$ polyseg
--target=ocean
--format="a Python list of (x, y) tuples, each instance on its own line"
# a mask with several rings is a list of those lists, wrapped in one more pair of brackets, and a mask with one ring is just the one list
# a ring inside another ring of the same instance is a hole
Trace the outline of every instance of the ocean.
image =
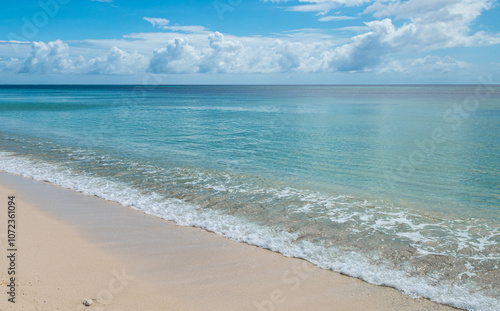
[(183, 225), (199, 227), (231, 239), (307, 260), (316, 265), (377, 284), (390, 286), (410, 295), (470, 310), (499, 310), (500, 293), (500, 86), (485, 85), (335, 86), (154, 86), (0, 86), (0, 169), (107, 199)]

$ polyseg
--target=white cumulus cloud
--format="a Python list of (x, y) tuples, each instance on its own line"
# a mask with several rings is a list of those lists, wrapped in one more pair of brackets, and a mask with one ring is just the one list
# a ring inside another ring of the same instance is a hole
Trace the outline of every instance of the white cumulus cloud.
[(313, 72), (324, 71), (327, 67), (325, 59), (329, 44), (317, 43), (310, 44), (278, 40), (262, 42), (262, 44), (245, 44), (239, 40), (228, 40), (218, 31), (207, 36), (208, 47), (190, 45), (186, 39), (180, 38), (169, 42), (165, 48), (155, 50), (148, 70), (153, 73), (258, 73), (297, 72)]
[(74, 68), (72, 61), (69, 58), (69, 50), (68, 45), (59, 40), (58, 40), (47, 43), (41, 42), (33, 42), (31, 45), (31, 51), (28, 56), (23, 62), (16, 59), (12, 59), (10, 64), (8, 64), (8, 69), (21, 73), (70, 73)]
[[(359, 18), (359, 16), (325, 16), (330, 10), (345, 7), (360, 7), (363, 11), (361, 16), (371, 16), (380, 21), (389, 19), (392, 24), (394, 20), (401, 20), (406, 23), (388, 35), (401, 34), (400, 41), (395, 38), (385, 38), (394, 43), (395, 48), (400, 47), (402, 53), (411, 50), (433, 50), (461, 46), (480, 46), (500, 43), (500, 37), (496, 34), (489, 34), (481, 31), (473, 32), (471, 26), (483, 12), (492, 8), (496, 4), (496, 0), (359, 0), (299, 0), (300, 4), (286, 7), (287, 10), (306, 12), (318, 12), (319, 21), (335, 21)], [(286, 0), (275, 0), (270, 2), (291, 2)]]
[(136, 52), (129, 53), (118, 48), (114, 47), (105, 55), (87, 58), (81, 56), (71, 56), (69, 46), (60, 40), (56, 40), (47, 43), (43, 42), (33, 42), (31, 45), (31, 50), (25, 59), (12, 58), (3, 62), (3, 71), (7, 72), (33, 74), (97, 74), (122, 75), (133, 74), (139, 72), (144, 72), (148, 64), (148, 59), (144, 56)]
[(148, 64), (148, 59), (144, 56), (136, 52), (131, 53), (121, 50), (117, 47), (113, 47), (105, 56), (91, 59), (87, 65), (80, 69), (81, 72), (91, 74), (125, 75), (138, 73), (139, 72), (144, 72)]
[(189, 45), (187, 40), (183, 38), (178, 38), (172, 42), (168, 43), (166, 48), (154, 50), (152, 59), (151, 59), (148, 70), (153, 73), (194, 73), (199, 71), (199, 60), (201, 57), (200, 52), (193, 47)]
[(230, 73), (247, 72), (250, 70), (249, 63), (252, 53), (248, 51), (242, 43), (238, 41), (225, 40), (223, 35), (218, 32), (210, 34), (208, 39), (210, 48), (203, 51), (203, 56), (200, 63), (200, 72)]
[[(470, 29), (481, 13), (492, 8), (494, 0), (354, 0), (299, 0), (301, 4), (291, 7), (297, 10), (317, 11), (321, 21), (329, 21), (366, 18), (375, 19), (360, 26), (349, 27), (357, 30), (358, 35), (348, 38), (341, 38), (311, 29), (286, 32), (269, 37), (261, 36), (241, 37), (210, 31), (203, 26), (191, 25), (171, 25), (168, 19), (155, 17), (144, 17), (152, 26), (166, 31), (150, 33), (130, 34), (121, 39), (107, 40), (92, 40), (83, 42), (99, 48), (88, 48), (72, 55), (67, 44), (59, 40), (48, 42), (32, 42), (30, 51), (26, 57), (5, 58), (0, 61), (0, 70), (5, 72), (26, 73), (52, 73), (126, 75), (148, 72), (162, 74), (210, 74), (295, 73), (360, 72), (411, 72), (420, 69), (438, 72), (449, 72), (465, 68), (468, 64), (450, 57), (433, 56), (432, 51), (441, 51), (451, 48), (500, 44), (500, 36)], [(335, 7), (350, 6), (365, 5), (359, 9), (365, 12), (355, 17), (341, 15), (340, 11), (328, 17), (325, 12)]]
[(486, 10), (491, 9), (495, 1), (491, 0), (410, 0), (408, 1), (397, 1), (389, 3), (382, 1), (377, 1), (366, 8), (365, 13), (370, 14), (378, 18), (390, 18), (409, 21), (400, 28), (405, 31), (406, 41), (411, 44), (410, 49), (430, 50), (454, 47), (459, 46), (477, 46), (495, 44), (500, 43), (500, 37), (482, 32), (473, 33), (470, 27), (477, 18)]

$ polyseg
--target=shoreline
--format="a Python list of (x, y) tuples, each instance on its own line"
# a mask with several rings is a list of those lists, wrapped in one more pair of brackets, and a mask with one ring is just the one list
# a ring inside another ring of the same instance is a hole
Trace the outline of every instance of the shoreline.
[[(228, 239), (198, 228), (177, 226), (173, 223), (94, 196), (90, 196), (47, 183), (0, 171), (0, 187), (3, 203), (7, 205), (7, 194), (15, 195), (19, 205), (19, 279), (17, 295), (20, 303), (12, 310), (144, 310), (307, 310), (419, 310), (458, 310), (422, 298), (414, 299), (392, 288), (368, 284), (361, 280), (317, 267), (302, 259), (286, 257), (278, 253)], [(84, 298), (94, 298), (94, 305), (85, 309), (82, 304)], [(1, 234), (2, 249), (6, 249), (6, 234)], [(1, 296), (0, 306), (7, 304), (7, 294)], [(0, 270), (7, 266), (6, 257), (2, 256)], [(6, 221), (0, 224), (0, 232), (6, 232)], [(2, 273), (1, 283), (6, 282)]]

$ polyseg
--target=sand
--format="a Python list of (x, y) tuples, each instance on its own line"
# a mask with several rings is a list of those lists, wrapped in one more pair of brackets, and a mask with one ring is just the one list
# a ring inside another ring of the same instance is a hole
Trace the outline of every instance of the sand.
[[(1, 252), (0, 265), (2, 290), (0, 296), (0, 310), (267, 310), (436, 310), (456, 310), (424, 299), (414, 299), (391, 288), (372, 285), (360, 280), (316, 267), (308, 262), (224, 238), (197, 228), (184, 227), (102, 199), (0, 171), (0, 246)], [(18, 250), (16, 254), (16, 304), (9, 303), (7, 271), (9, 263), (7, 256), (7, 195), (16, 195), (17, 218), (16, 239)], [(89, 307), (82, 306), (83, 298), (93, 298), (94, 304)]]

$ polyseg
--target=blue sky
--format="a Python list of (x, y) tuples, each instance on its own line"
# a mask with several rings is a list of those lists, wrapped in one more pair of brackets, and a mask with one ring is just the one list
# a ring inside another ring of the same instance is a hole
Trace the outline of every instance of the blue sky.
[(500, 8), (497, 0), (285, 0), (147, 1), (125, 0), (42, 0), (7, 2), (0, 13), (0, 83), (86, 83), (135, 84), (150, 83), (173, 84), (303, 84), (460, 83), (479, 83), (479, 78), (492, 75), (492, 81), (500, 81)]

